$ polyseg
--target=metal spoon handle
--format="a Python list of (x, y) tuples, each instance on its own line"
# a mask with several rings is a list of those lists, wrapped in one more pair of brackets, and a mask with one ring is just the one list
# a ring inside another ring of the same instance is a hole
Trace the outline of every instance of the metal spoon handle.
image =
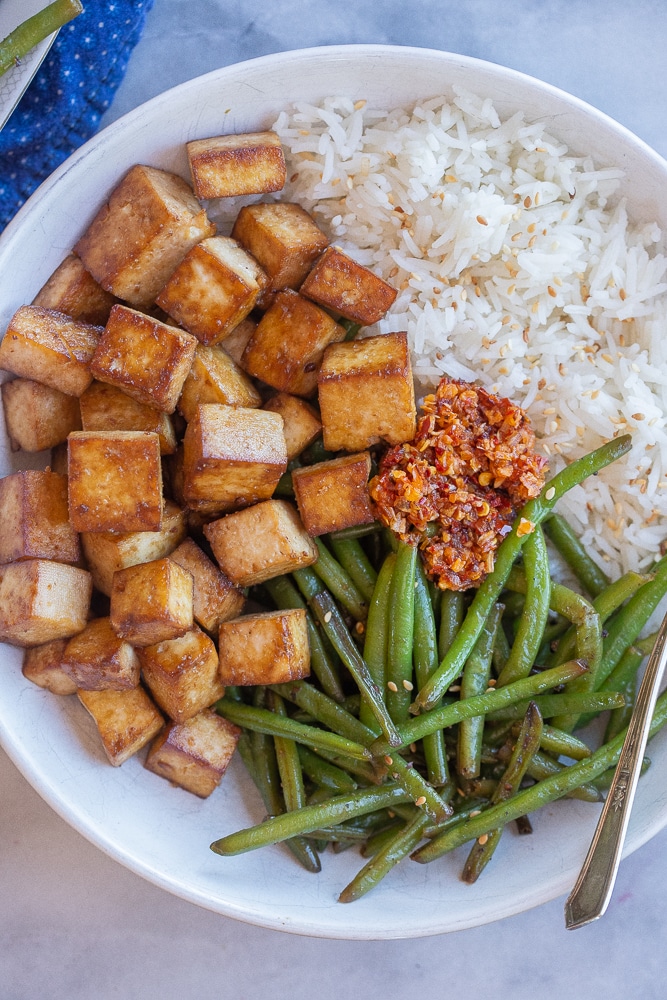
[(662, 677), (667, 661), (667, 614), (662, 623), (644, 673), (614, 776), (587, 855), (573, 889), (565, 904), (565, 920), (567, 929), (574, 929), (590, 922), (603, 915), (611, 897), (619, 865), (652, 717)]

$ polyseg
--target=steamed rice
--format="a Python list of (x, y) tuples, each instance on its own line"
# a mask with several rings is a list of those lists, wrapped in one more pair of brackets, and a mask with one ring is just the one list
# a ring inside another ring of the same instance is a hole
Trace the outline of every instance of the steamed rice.
[(415, 376), (422, 392), (432, 387), (442, 375), (477, 382), (526, 408), (552, 472), (617, 434), (631, 432), (634, 444), (630, 455), (571, 493), (560, 506), (594, 556), (610, 574), (648, 568), (661, 551), (667, 513), (666, 455), (667, 369), (667, 266), (661, 232), (655, 222), (633, 225), (617, 192), (622, 171), (597, 167), (589, 157), (575, 157), (539, 123), (527, 122), (521, 113), (501, 122), (491, 101), (457, 89), (450, 100), (430, 99), (409, 110), (386, 111), (346, 99), (328, 99), (318, 107), (300, 103), (280, 115), (274, 126), (286, 150), (289, 182), (279, 196), (308, 208), (333, 241), (400, 290), (390, 314), (368, 333), (408, 330)]

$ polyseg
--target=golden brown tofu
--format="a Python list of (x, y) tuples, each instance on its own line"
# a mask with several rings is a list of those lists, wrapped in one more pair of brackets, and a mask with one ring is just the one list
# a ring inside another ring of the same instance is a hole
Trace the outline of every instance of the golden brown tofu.
[(121, 691), (92, 691), (78, 690), (77, 694), (81, 703), (87, 710), (96, 724), (106, 756), (113, 766), (119, 766), (145, 746), (164, 727), (164, 719), (144, 689), (139, 686), (132, 689)]
[(75, 319), (98, 326), (104, 326), (116, 298), (100, 286), (85, 268), (80, 259), (71, 253), (60, 264), (34, 298), (33, 305), (61, 312)]
[(180, 177), (170, 172), (142, 165), (132, 167), (101, 208), (74, 248), (86, 268), (102, 287), (120, 299), (138, 308), (144, 308), (152, 304), (171, 273), (189, 250), (203, 239), (215, 234), (215, 228), (194, 196), (190, 186)]
[(242, 367), (241, 363), (244, 350), (257, 325), (252, 319), (246, 318), (225, 337), (224, 346), (225, 352), (234, 360), (236, 364)]
[(0, 509), (2, 516), (0, 523), (0, 563), (8, 563), (31, 558), (45, 559), (66, 563), (76, 563), (80, 561), (81, 553), (78, 535), (69, 521), (67, 481), (66, 477), (47, 470), (18, 471), (0, 479)]
[(416, 413), (413, 378), (406, 333), (395, 333), (365, 338), (334, 345), (326, 350), (318, 379), (318, 392), (325, 448), (330, 451), (360, 451), (381, 442), (393, 445), (411, 440), (416, 431)]
[(319, 415), (313, 407), (305, 400), (287, 393), (279, 392), (272, 396), (264, 403), (263, 408), (279, 414), (283, 420), (288, 462), (300, 455), (321, 433), (322, 427)]
[(16, 378), (0, 386), (6, 428), (12, 451), (36, 452), (52, 448), (65, 442), (70, 431), (81, 430), (79, 400), (75, 397), (30, 379)]
[(345, 456), (292, 470), (292, 478), (296, 501), (303, 524), (311, 536), (315, 536), (357, 525), (371, 523), (375, 520), (370, 503), (368, 491), (368, 482), (371, 466), (370, 453), (364, 452)]
[(310, 214), (298, 204), (283, 202), (268, 202), (245, 206), (241, 209), (233, 227), (232, 235), (258, 261), (269, 278), (271, 290), (276, 291), (286, 288), (298, 289), (312, 265), (329, 244), (327, 236), (321, 231)]
[(87, 690), (125, 690), (133, 688), (139, 684), (141, 666), (136, 652), (133, 647), (114, 632), (108, 616), (89, 621), (83, 630), (67, 642), (62, 661), (62, 668), (75, 684), (76, 688)]
[(168, 414), (138, 401), (116, 386), (94, 380), (79, 400), (82, 427), (84, 431), (97, 431), (101, 430), (116, 431), (138, 431), (158, 433), (161, 454), (171, 454), (176, 450), (177, 444), (173, 423)]
[(192, 538), (186, 538), (171, 554), (170, 558), (192, 574), (194, 583), (193, 611), (195, 620), (208, 632), (216, 635), (221, 622), (237, 617), (241, 612), (246, 599), (243, 594), (208, 557)]
[(111, 532), (83, 532), (80, 537), (87, 567), (91, 573), (95, 588), (108, 597), (111, 592), (113, 575), (117, 570), (170, 555), (187, 535), (187, 519), (185, 510), (170, 500), (165, 500), (161, 528), (155, 531)]
[(138, 647), (146, 646), (179, 637), (193, 628), (193, 579), (191, 573), (165, 557), (146, 563), (138, 564), (116, 571), (113, 577), (110, 598), (110, 614), (111, 624), (116, 634)]
[(195, 193), (199, 199), (208, 199), (275, 192), (282, 189), (285, 183), (286, 173), (285, 159), (279, 137), (273, 131), (226, 135), (191, 141), (187, 143), (187, 152)]
[(201, 344), (197, 347), (190, 372), (184, 384), (178, 403), (178, 409), (187, 422), (195, 417), (198, 405), (206, 403), (218, 403), (249, 408), (259, 407), (261, 403), (261, 396), (250, 379), (245, 373), (221, 347), (210, 347)]
[(239, 587), (248, 587), (313, 564), (318, 558), (318, 548), (306, 531), (293, 505), (284, 500), (271, 499), (225, 516), (204, 526), (204, 534), (222, 571)]
[(228, 237), (212, 237), (195, 246), (177, 267), (157, 297), (156, 302), (172, 319), (195, 336), (202, 344), (214, 344), (220, 342), (251, 312), (268, 280), (257, 262), (234, 240)]
[(167, 413), (173, 413), (183, 385), (193, 361), (197, 340), (191, 334), (120, 304), (113, 307), (91, 362), (91, 372), (98, 381), (113, 384), (141, 403)]
[(282, 421), (280, 415), (257, 409), (232, 407), (221, 404), (204, 404), (199, 406), (196, 415), (188, 424), (184, 439), (183, 472), (184, 492), (188, 503), (200, 501), (213, 505), (220, 503), (225, 505), (230, 511), (270, 497), (287, 466), (286, 450)]
[(72, 433), (68, 440), (68, 480), (70, 521), (78, 532), (106, 531), (157, 531), (161, 528), (163, 512), (162, 479), (159, 436), (154, 433), (134, 431), (82, 431)]
[(304, 678), (310, 674), (310, 656), (305, 609), (296, 609), (247, 615), (224, 623), (220, 626), (218, 644), (220, 677), (224, 685), (264, 685), (281, 683)]
[(25, 678), (56, 695), (64, 696), (76, 693), (76, 686), (72, 679), (62, 668), (62, 661), (63, 653), (67, 643), (67, 639), (57, 639), (43, 644), (25, 649), (22, 667), (22, 672)]
[(0, 583), (0, 639), (18, 646), (36, 646), (56, 639), (67, 638), (81, 631), (86, 624), (92, 590), (92, 581), (89, 572), (74, 566), (43, 559), (32, 559), (3, 566)]
[(318, 373), (325, 348), (330, 344), (345, 339), (345, 330), (324, 311), (291, 289), (278, 292), (273, 303), (263, 315), (245, 349), (241, 364), (245, 371), (274, 388), (300, 396), (310, 396), (316, 392)]
[(301, 294), (351, 321), (366, 326), (377, 322), (383, 317), (395, 300), (397, 291), (367, 268), (355, 261), (337, 247), (332, 246), (325, 250), (305, 279), (300, 289)]
[(101, 328), (75, 320), (62, 313), (34, 306), (24, 305), (14, 313), (0, 346), (0, 368), (51, 387), (72, 396), (80, 396), (92, 380), (90, 365), (101, 332)]
[(208, 709), (181, 724), (170, 723), (152, 744), (145, 763), (147, 769), (190, 792), (202, 798), (208, 797), (219, 784), (226, 771), (237, 745), (242, 730)]
[(218, 656), (216, 646), (210, 637), (200, 629), (196, 627), (179, 637), (139, 649), (139, 654), (144, 680), (158, 706), (174, 721), (182, 722), (213, 704), (224, 695), (224, 687), (218, 676)]

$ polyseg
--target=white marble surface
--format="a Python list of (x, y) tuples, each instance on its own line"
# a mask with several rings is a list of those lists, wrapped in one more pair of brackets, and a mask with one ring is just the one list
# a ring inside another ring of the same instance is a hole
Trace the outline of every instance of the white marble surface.
[[(537, 996), (551, 1000), (572, 997), (642, 1000), (662, 996), (667, 963), (662, 937), (667, 918), (667, 830), (623, 863), (610, 909), (602, 921), (573, 933), (564, 930), (561, 899), (500, 923), (437, 938), (367, 943), (308, 939), (252, 927), (213, 914), (164, 893), (107, 858), (54, 815), (0, 751), (0, 1000), (46, 997), (50, 1000), (217, 997), (253, 1000), (260, 997), (333, 998), (355, 993), (373, 1000), (391, 994), (409, 999), (428, 995), (523, 1000)], [(106, 119), (110, 121), (158, 92), (207, 70), (268, 52), (329, 43), (378, 42), (429, 46), (489, 59), (542, 78), (598, 106), (667, 156), (667, 5), (661, 0), (510, 0), (335, 0), (186, 0), (155, 0), (143, 39), (133, 54), (127, 76)]]

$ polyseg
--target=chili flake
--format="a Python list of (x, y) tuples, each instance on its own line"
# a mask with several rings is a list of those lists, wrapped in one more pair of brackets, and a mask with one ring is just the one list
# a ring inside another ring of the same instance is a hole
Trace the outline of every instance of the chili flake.
[[(462, 590), (478, 586), (494, 566), (495, 550), (510, 529), (517, 509), (541, 492), (547, 460), (534, 452), (535, 436), (525, 412), (512, 402), (473, 384), (442, 378), (435, 393), (426, 397), (415, 437), (411, 442), (390, 448), (381, 459), (377, 476), (370, 481), (370, 493), (379, 519), (403, 540), (420, 547), (426, 571), (441, 589)], [(531, 531), (533, 526), (526, 522), (524, 530)]]

